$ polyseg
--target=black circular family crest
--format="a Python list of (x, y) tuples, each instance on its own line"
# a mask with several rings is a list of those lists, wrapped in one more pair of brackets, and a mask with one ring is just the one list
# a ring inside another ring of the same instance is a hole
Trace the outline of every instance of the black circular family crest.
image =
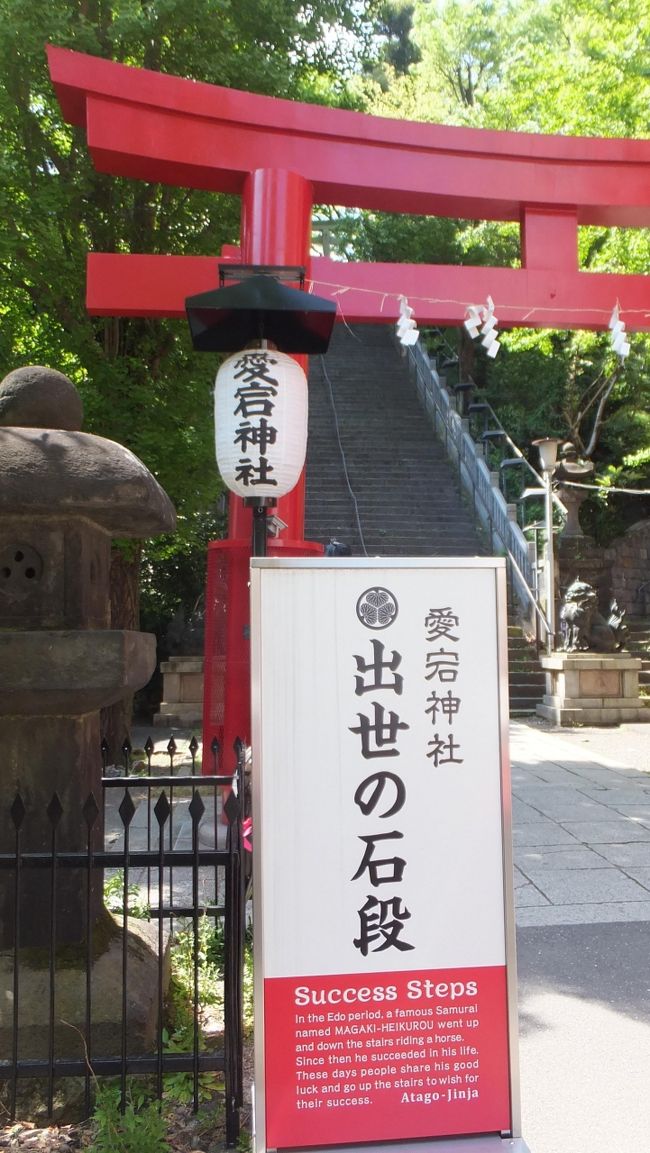
[(365, 627), (375, 630), (383, 629), (389, 626), (395, 619), (398, 613), (398, 604), (396, 598), (387, 588), (376, 586), (364, 591), (358, 599), (356, 607), (356, 611), (358, 618)]

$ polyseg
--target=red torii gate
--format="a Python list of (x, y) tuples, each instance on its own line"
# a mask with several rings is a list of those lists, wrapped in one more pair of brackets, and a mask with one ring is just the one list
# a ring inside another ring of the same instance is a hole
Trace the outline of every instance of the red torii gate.
[[(650, 276), (583, 272), (578, 267), (578, 226), (650, 226), (650, 141), (561, 137), (478, 130), (392, 120), (252, 94), (129, 67), (57, 47), (48, 47), (50, 72), (65, 118), (84, 129), (96, 169), (119, 176), (242, 195), (241, 260), (246, 264), (305, 266), (318, 295), (337, 299), (347, 322), (392, 322), (397, 318), (399, 294), (408, 295), (420, 325), (461, 325), (467, 305), (493, 297), (502, 327), (605, 328), (616, 302), (629, 329), (650, 329)], [(351, 263), (309, 257), (312, 205), (329, 204), (383, 211), (520, 222), (521, 268)], [(93, 315), (184, 317), (186, 297), (217, 287), (217, 258), (89, 253), (86, 304)], [(236, 736), (248, 737), (248, 654), (243, 639), (248, 618), (246, 582), (251, 516), (238, 498), (230, 497), (229, 540), (219, 545), (229, 557), (230, 593), (224, 649), (226, 671), (225, 714), (219, 733), (227, 749)], [(291, 554), (318, 550), (304, 541), (304, 480), (278, 504), (278, 514), (287, 525), (286, 537), (276, 547)]]

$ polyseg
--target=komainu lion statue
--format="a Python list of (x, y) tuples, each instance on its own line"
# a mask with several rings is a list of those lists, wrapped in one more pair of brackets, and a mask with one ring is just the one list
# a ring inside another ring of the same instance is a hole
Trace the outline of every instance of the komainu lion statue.
[(567, 590), (560, 613), (562, 637), (561, 649), (566, 652), (594, 651), (603, 653), (619, 651), (623, 646), (628, 627), (624, 624), (625, 610), (620, 610), (615, 599), (611, 603), (609, 617), (607, 621), (597, 608), (597, 594), (593, 587), (577, 577)]

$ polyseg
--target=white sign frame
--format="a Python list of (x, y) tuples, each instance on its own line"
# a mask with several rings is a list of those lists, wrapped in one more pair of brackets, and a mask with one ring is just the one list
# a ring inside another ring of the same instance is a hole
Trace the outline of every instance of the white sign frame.
[[(294, 858), (294, 832), (304, 848), (304, 823), (314, 822), (308, 835), (316, 841), (323, 814), (317, 787), (316, 808), (300, 813), (291, 806), (294, 790), (286, 785), (304, 770), (305, 733), (299, 731), (305, 702), (305, 679), (313, 692), (320, 689), (318, 661), (306, 661), (300, 623), (322, 611), (319, 635), (328, 638), (324, 675), (329, 676), (345, 739), (349, 744), (356, 720), (369, 700), (355, 696), (355, 651), (361, 647), (360, 637), (367, 639), (365, 653), (374, 639), (382, 645), (381, 653), (397, 653), (388, 642), (396, 636), (391, 621), (359, 627), (333, 670), (331, 653), (340, 651), (339, 624), (332, 620), (340, 613), (341, 595), (349, 608), (349, 589), (371, 590), (430, 586), (436, 610), (447, 608), (453, 617), (455, 600), (462, 604), (459, 629), (448, 628), (447, 653), (458, 649), (458, 665), (465, 679), (465, 691), (479, 715), (471, 725), (467, 716), (459, 732), (469, 749), (483, 725), (487, 728), (488, 753), (495, 765), (489, 789), (499, 797), (486, 795), (475, 802), (476, 813), (491, 811), (488, 849), (491, 865), (481, 870), (477, 902), (468, 910), (472, 926), (480, 931), (479, 956), (469, 966), (504, 966), (503, 1028), (507, 1067), (508, 1123), (484, 1135), (472, 1129), (472, 1137), (457, 1137), (458, 1131), (389, 1135), (391, 1142), (435, 1138), (436, 1151), (465, 1148), (480, 1151), (507, 1148), (514, 1153), (525, 1153), (520, 1124), (510, 773), (508, 746), (507, 616), (505, 560), (497, 558), (254, 558), (251, 563), (251, 618), (253, 773), (255, 1028), (254, 1146), (256, 1153), (267, 1153), (265, 990), (268, 977), (300, 980), (299, 989), (310, 988), (303, 975), (317, 972), (331, 976), (371, 970), (378, 978), (393, 971), (395, 950), (358, 958), (360, 963), (337, 964), (337, 945), (333, 957), (319, 947), (317, 970), (310, 950), (314, 932), (287, 923), (287, 909), (277, 897), (287, 883), (294, 891), (288, 912), (310, 906), (300, 882), (301, 861)], [(463, 941), (444, 946), (431, 969), (450, 972), (462, 962), (469, 932), (460, 932)], [(382, 1145), (383, 1137), (306, 1141), (339, 1149), (359, 1143)], [(417, 837), (417, 826), (412, 821), (404, 835), (404, 855), (423, 852)], [(379, 760), (367, 762), (369, 770), (396, 768), (396, 762), (375, 752)], [(486, 892), (496, 901), (499, 916), (482, 918)], [(452, 780), (463, 765), (440, 765), (440, 779)], [(310, 746), (317, 761), (324, 734), (314, 730)], [(322, 872), (312, 883), (325, 900), (329, 899)], [(448, 758), (461, 760), (461, 745), (452, 740)], [(437, 725), (441, 737), (452, 730), (454, 718), (449, 714), (444, 725)], [(459, 830), (440, 825), (437, 832), (457, 838)], [(303, 1143), (271, 1144), (268, 1148), (300, 1149)], [(284, 781), (284, 799), (278, 804), (278, 780)], [(450, 899), (445, 916), (455, 917), (455, 904)], [(409, 968), (405, 963), (400, 972), (420, 971), (420, 965)], [(497, 868), (499, 893), (495, 896), (493, 881)], [(407, 622), (409, 609), (404, 603), (402, 620)], [(430, 933), (420, 917), (422, 933)], [(395, 676), (399, 661), (387, 676)], [(374, 612), (367, 604), (360, 611)], [(284, 807), (287, 818), (279, 822)], [(421, 825), (424, 839), (429, 831)]]

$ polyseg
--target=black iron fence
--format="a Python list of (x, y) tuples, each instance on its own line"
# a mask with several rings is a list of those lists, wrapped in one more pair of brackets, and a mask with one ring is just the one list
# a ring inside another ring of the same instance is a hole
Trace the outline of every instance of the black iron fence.
[[(164, 770), (152, 769), (153, 742), (147, 741), (144, 758), (137, 762), (128, 741), (122, 747), (120, 765), (109, 765), (108, 747), (102, 746), (101, 796), (92, 791), (86, 798), (34, 797), (31, 791), (17, 792), (9, 811), (0, 817), (5, 832), (0, 847), (0, 1091), (13, 1121), (27, 1083), (39, 1091), (46, 1116), (53, 1117), (58, 1099), (74, 1084), (86, 1116), (92, 1109), (95, 1087), (103, 1077), (118, 1078), (124, 1103), (133, 1077), (146, 1079), (146, 1090), (162, 1098), (167, 1075), (185, 1073), (195, 1111), (198, 1107), (203, 1073), (222, 1074), (227, 1145), (237, 1144), (242, 1097), (243, 985), (246, 868), (242, 840), (245, 789), (244, 750), (238, 747), (237, 768), (232, 776), (201, 775), (196, 772), (197, 742), (190, 744), (191, 772), (178, 771), (176, 743), (170, 741)], [(185, 944), (188, 990), (181, 1044), (169, 1021), (170, 947), (181, 936)], [(212, 1032), (205, 1038), (201, 988), (207, 940), (212, 943), (212, 961), (222, 981)], [(110, 892), (109, 911), (104, 906), (104, 892)]]

